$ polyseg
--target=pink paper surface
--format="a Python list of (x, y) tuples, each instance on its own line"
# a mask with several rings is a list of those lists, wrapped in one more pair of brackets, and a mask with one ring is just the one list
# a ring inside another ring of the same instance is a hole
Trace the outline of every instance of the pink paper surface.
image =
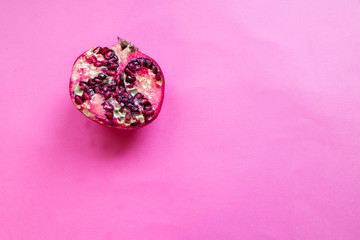
[[(244, 240), (360, 240), (360, 2), (356, 0), (294, 0), (159, 1), (18, 1), (2, 0), (0, 12), (1, 55), (0, 60), (1, 91), (0, 98), (2, 112), (0, 120), (0, 240), (53, 240), (68, 239), (91, 240)], [(142, 130), (131, 132), (120, 132), (100, 126), (84, 117), (71, 103), (68, 92), (68, 83), (73, 62), (84, 51), (95, 46), (112, 46), (118, 36), (128, 39), (160, 64), (166, 79), (166, 93), (163, 108), (158, 119)]]

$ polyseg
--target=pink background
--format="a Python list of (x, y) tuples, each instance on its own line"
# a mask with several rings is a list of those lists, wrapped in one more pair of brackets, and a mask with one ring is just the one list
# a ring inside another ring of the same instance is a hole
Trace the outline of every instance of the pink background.
[[(360, 0), (292, 0), (144, 1), (37, 1), (18, 1), (2, 0), (0, 14), (1, 53), (0, 62), (1, 90), (0, 147), (0, 239), (43, 240), (73, 239), (86, 240), (226, 240), (230, 239), (271, 240), (360, 240)], [(68, 83), (73, 62), (84, 51), (96, 45), (109, 46), (115, 43), (117, 35), (130, 40), (160, 63), (166, 78), (166, 97), (161, 114), (153, 124), (139, 131), (119, 132), (93, 123), (76, 110), (68, 97)]]

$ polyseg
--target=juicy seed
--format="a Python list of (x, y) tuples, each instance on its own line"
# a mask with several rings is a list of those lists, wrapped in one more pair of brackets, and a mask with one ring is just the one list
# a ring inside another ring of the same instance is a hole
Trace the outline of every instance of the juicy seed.
[(103, 55), (106, 54), (109, 50), (110, 52), (110, 49), (106, 47), (104, 49), (103, 47), (101, 54)]
[(93, 53), (97, 54), (102, 51), (102, 48), (100, 46), (96, 47), (93, 51)]
[(144, 66), (144, 60), (146, 59), (142, 58), (140, 58), (138, 59), (140, 66)]
[(143, 97), (143, 94), (139, 93), (138, 92), (135, 96), (135, 98), (139, 99)]
[(83, 102), (83, 101), (80, 96), (76, 95), (75, 98), (76, 103), (80, 104), (80, 106)]
[(109, 103), (107, 103), (103, 108), (106, 110), (111, 111), (115, 108)]
[(119, 92), (121, 93), (125, 92), (125, 88), (123, 87), (119, 87)]
[(126, 82), (128, 83), (132, 83), (136, 81), (136, 77), (132, 75), (128, 75), (126, 78)]
[(100, 90), (99, 87), (95, 87), (94, 90), (95, 93), (99, 93)]
[(147, 113), (145, 114), (149, 116), (154, 114), (154, 111), (152, 110), (144, 112)]
[(140, 99), (139, 103), (140, 105), (144, 105), (150, 102), (147, 101), (149, 100), (145, 98), (141, 99)]
[(139, 110), (138, 107), (134, 106), (130, 109), (134, 112), (137, 112)]
[(120, 85), (120, 78), (118, 74), (116, 77), (115, 75), (115, 81), (117, 85)]
[(126, 75), (131, 75), (135, 73), (135, 72), (132, 71), (129, 67), (125, 67), (125, 71), (124, 71)]
[(104, 85), (103, 87), (103, 91), (105, 91), (105, 93), (108, 89), (108, 85)]
[(111, 76), (115, 76), (116, 75), (116, 71), (112, 70), (110, 70), (106, 71), (107, 74)]
[(154, 65), (152, 65), (151, 69), (154, 74), (156, 74), (158, 71), (157, 67)]
[(109, 88), (111, 91), (115, 91), (116, 87), (116, 83), (112, 82), (111, 84), (110, 82)]
[(152, 106), (151, 105), (147, 105), (144, 107), (145, 111), (149, 111), (152, 110)]
[(105, 79), (106, 77), (106, 75), (102, 73), (101, 73), (97, 76), (101, 79)]
[(111, 58), (115, 55), (114, 52), (110, 51), (106, 53), (105, 56), (106, 59), (110, 59)]
[(131, 123), (131, 126), (136, 126), (141, 123), (138, 121)]
[(101, 67), (102, 65), (103, 64), (99, 61), (98, 61), (94, 63), (94, 66), (97, 67)]
[(108, 119), (113, 119), (113, 113), (109, 112), (106, 112), (105, 115)]
[(136, 83), (131, 83), (127, 85), (127, 88), (131, 88), (129, 89), (134, 88), (135, 84)]
[(107, 91), (104, 96), (105, 99), (109, 99), (111, 97), (112, 93), (109, 91)]
[(79, 86), (80, 84), (80, 89), (83, 90), (84, 90), (88, 87), (86, 83), (84, 82), (80, 82)]
[(106, 67), (109, 69), (110, 69), (114, 70), (118, 68), (118, 64), (114, 63), (111, 64)]
[(141, 65), (137, 62), (136, 61), (134, 65), (135, 67), (135, 71), (137, 71), (141, 69)]
[(125, 116), (126, 120), (130, 120), (131, 118), (131, 116), (128, 112)]
[(117, 62), (118, 58), (116, 55), (113, 55), (111, 59), (107, 59), (109, 63), (110, 62)]
[(97, 60), (95, 56), (90, 56), (92, 57), (87, 58), (87, 62), (90, 63), (95, 63)]
[(94, 80), (96, 83), (100, 83), (104, 80), (99, 78), (100, 77), (95, 77)]
[(90, 95), (86, 92), (83, 93), (83, 98), (87, 100), (90, 100), (91, 99)]
[(161, 78), (161, 74), (162, 73), (158, 72), (155, 77), (157, 81), (158, 80), (161, 80), (162, 76)]
[(135, 66), (133, 62), (131, 62), (127, 65), (131, 71), (135, 73), (136, 69), (135, 71)]
[(144, 61), (144, 65), (147, 69), (148, 68), (151, 66), (151, 61), (149, 59), (145, 59)]
[(153, 116), (148, 116), (144, 119), (148, 122), (150, 121), (155, 117)]
[(91, 79), (88, 81), (88, 83), (90, 86), (94, 86), (96, 84), (95, 80)]

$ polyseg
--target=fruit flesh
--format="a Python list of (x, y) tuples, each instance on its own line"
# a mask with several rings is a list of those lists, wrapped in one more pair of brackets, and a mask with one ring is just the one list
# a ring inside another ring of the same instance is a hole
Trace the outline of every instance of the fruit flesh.
[(143, 127), (153, 121), (158, 115), (161, 109), (164, 96), (164, 77), (158, 64), (150, 57), (142, 53), (136, 48), (120, 38), (119, 42), (110, 48), (103, 48), (97, 47), (89, 50), (84, 53), (75, 61), (72, 72), (70, 83), (70, 92), (71, 98), (75, 106), (84, 114), (91, 119), (103, 125), (120, 129), (131, 129)]

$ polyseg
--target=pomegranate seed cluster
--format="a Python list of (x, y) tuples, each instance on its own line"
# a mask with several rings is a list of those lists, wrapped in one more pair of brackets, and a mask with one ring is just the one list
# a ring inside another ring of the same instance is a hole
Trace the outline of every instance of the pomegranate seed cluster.
[[(100, 123), (111, 127), (130, 128), (147, 124), (156, 118), (161, 106), (163, 97), (163, 75), (160, 69), (152, 59), (141, 53), (135, 47), (123, 39), (119, 44), (112, 48), (102, 47), (97, 47), (87, 52), (84, 56), (80, 57), (84, 63), (78, 65), (74, 64), (73, 75), (70, 85), (70, 93), (73, 99), (74, 104), (87, 116)], [(104, 110), (99, 112), (99, 107)], [(100, 105), (94, 108), (94, 104)], [(87, 67), (82, 67), (85, 63)], [(96, 72), (96, 75), (91, 73)]]

